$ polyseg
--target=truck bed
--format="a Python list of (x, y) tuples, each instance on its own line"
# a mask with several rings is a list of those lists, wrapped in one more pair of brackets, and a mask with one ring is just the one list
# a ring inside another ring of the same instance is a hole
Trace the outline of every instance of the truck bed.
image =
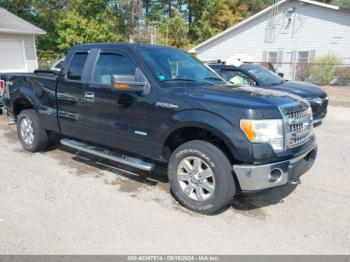
[(57, 117), (56, 91), (57, 81), (57, 73), (53, 71), (42, 70), (38, 70), (33, 73), (4, 73), (0, 75), (0, 79), (5, 81), (5, 91), (3, 95), (3, 101), (9, 113), (15, 116), (20, 109), (24, 106), (23, 103), (21, 105), (11, 102), (14, 101), (24, 101), (24, 100), (33, 102), (34, 108), (40, 112), (40, 119), (44, 127), (53, 131), (59, 131)]

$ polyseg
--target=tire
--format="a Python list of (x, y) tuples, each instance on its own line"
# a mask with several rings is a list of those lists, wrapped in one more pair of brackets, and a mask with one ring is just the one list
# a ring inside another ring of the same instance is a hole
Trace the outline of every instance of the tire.
[(44, 151), (48, 147), (49, 141), (49, 137), (45, 129), (41, 127), (36, 111), (32, 109), (27, 109), (29, 110), (24, 110), (18, 115), (17, 120), (17, 134), (20, 141), (24, 149), (30, 152), (37, 152)]
[(208, 215), (214, 215), (226, 208), (231, 202), (236, 192), (236, 187), (232, 172), (232, 168), (230, 162), (224, 153), (219, 148), (212, 144), (201, 140), (195, 140), (185, 143), (178, 147), (171, 155), (168, 166), (168, 176), (172, 193), (178, 202), (187, 208), (196, 212)]

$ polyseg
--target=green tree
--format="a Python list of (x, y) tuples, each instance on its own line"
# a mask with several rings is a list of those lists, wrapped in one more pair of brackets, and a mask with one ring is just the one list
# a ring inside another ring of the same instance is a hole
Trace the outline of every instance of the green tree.
[(246, 18), (249, 14), (248, 6), (239, 0), (188, 0), (187, 4), (188, 8), (188, 13), (189, 35), (192, 45), (196, 44), (203, 41), (237, 23), (241, 21)]
[(38, 26), (47, 32), (45, 35), (41, 35), (37, 37), (37, 45), (38, 55), (40, 59), (45, 61), (49, 60), (49, 63), (58, 58), (58, 47), (57, 43), (58, 35), (56, 29), (56, 23), (62, 10), (67, 9), (69, 1), (67, 0), (32, 0), (32, 15), (34, 19), (34, 24)]
[(188, 42), (188, 37), (187, 39), (188, 32), (188, 28), (187, 24), (186, 24), (183, 16), (179, 11), (175, 10), (174, 11), (174, 16), (170, 18), (167, 17), (163, 18), (159, 26), (159, 34), (160, 32), (159, 44), (161, 44), (173, 46), (181, 48), (185, 48), (187, 46)]
[[(57, 43), (60, 54), (65, 54), (73, 45), (81, 43), (104, 42), (112, 42), (124, 40), (123, 35), (118, 30), (118, 23), (116, 9), (106, 3), (102, 6), (101, 1), (94, 1), (94, 4), (87, 0), (78, 0), (78, 4), (74, 3), (71, 8), (60, 13), (56, 27), (56, 31), (58, 35)], [(85, 8), (81, 8), (83, 4)], [(85, 1), (87, 5), (84, 5)]]
[(212, 17), (215, 13), (217, 9), (218, 0), (189, 0), (187, 6), (188, 14), (189, 36), (191, 41), (195, 43), (203, 41), (208, 38), (212, 36), (216, 31), (212, 24)]
[(348, 8), (350, 8), (350, 0), (330, 0), (330, 2), (326, 2), (337, 6)]
[(0, 0), (0, 6), (7, 10), (24, 19), (28, 21), (33, 22), (33, 16), (31, 12), (32, 8), (32, 0)]
[(39, 59), (40, 58), (48, 59), (50, 57), (56, 57), (57, 50), (57, 34), (55, 30), (55, 24), (57, 20), (59, 14), (63, 9), (67, 7), (69, 0), (0, 0), (0, 5), (4, 8), (18, 16), (35, 25), (41, 28), (48, 33), (44, 35), (37, 36), (36, 41)]
[[(17, 15), (45, 30), (48, 34), (37, 37), (37, 49), (40, 58), (56, 58), (63, 55), (73, 45), (78, 43), (129, 40), (133, 40), (136, 33), (140, 36), (141, 28), (153, 27), (157, 28), (157, 35), (158, 43), (172, 45), (183, 48), (187, 48), (205, 40), (216, 34), (241, 21), (249, 15), (259, 11), (274, 0), (154, 0), (0, 0), (0, 5)], [(142, 41), (148, 37), (139, 39), (135, 41)], [(350, 1), (350, 0), (332, 0), (336, 1)]]
[(243, 20), (247, 17), (248, 13), (248, 7), (247, 5), (242, 3), (238, 0), (219, 0), (218, 3), (217, 8), (214, 15), (212, 17), (212, 24), (215, 28), (218, 31), (222, 31), (235, 24)]
[(277, 1), (275, 0), (248, 0), (244, 2), (248, 7), (250, 13), (253, 14), (254, 14), (264, 9), (275, 2)]

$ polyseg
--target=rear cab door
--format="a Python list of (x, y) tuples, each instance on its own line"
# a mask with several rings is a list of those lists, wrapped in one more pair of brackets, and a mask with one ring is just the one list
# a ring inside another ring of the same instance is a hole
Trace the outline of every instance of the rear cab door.
[(90, 50), (86, 49), (75, 49), (67, 56), (67, 60), (63, 69), (58, 79), (57, 86), (57, 101), (58, 117), (61, 133), (64, 135), (84, 139), (84, 132), (82, 132), (82, 126), (83, 120), (81, 117), (83, 110), (83, 106), (84, 88), (87, 76), (87, 71), (86, 69), (89, 65), (89, 56)]

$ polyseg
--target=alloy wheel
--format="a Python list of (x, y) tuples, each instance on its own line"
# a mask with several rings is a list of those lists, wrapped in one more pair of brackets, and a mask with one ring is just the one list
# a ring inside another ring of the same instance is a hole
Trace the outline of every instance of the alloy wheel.
[(214, 174), (211, 168), (205, 161), (198, 157), (191, 156), (183, 159), (180, 163), (177, 172), (177, 179), (183, 192), (190, 198), (197, 201), (204, 201), (210, 198), (213, 194), (215, 190), (215, 179)]
[(34, 141), (34, 131), (32, 121), (29, 117), (26, 116), (22, 118), (20, 125), (20, 131), (21, 137), (24, 143), (28, 145), (32, 145)]

